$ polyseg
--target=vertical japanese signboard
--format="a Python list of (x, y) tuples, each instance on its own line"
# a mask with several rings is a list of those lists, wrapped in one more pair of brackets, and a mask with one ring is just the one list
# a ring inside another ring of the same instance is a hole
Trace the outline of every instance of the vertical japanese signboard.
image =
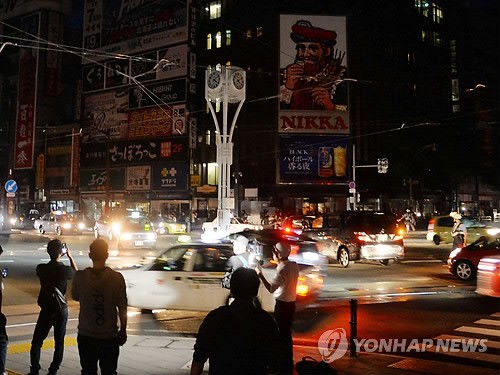
[[(20, 49), (19, 70), (19, 76), (17, 106), (17, 113), (15, 139), (15, 154), (14, 169), (29, 169), (33, 168), (36, 107), (37, 80), (38, 62), (38, 48), (28, 48)], [(38, 13), (22, 18), (21, 28), (32, 35), (39, 36), (39, 31), (40, 15)]]

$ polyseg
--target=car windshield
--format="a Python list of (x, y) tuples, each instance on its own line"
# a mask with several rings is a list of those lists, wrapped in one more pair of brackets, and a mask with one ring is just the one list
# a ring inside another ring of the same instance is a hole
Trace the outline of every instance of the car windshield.
[(151, 225), (150, 221), (146, 218), (141, 217), (139, 218), (127, 218), (122, 224), (122, 229), (128, 231), (147, 231), (151, 230)]

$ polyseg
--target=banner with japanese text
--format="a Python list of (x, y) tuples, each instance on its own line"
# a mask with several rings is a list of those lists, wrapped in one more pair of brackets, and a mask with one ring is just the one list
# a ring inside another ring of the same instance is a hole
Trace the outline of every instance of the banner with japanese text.
[(280, 135), (280, 183), (343, 183), (347, 182), (350, 174), (350, 161), (348, 149), (349, 143), (347, 137), (335, 136), (312, 136), (290, 135)]

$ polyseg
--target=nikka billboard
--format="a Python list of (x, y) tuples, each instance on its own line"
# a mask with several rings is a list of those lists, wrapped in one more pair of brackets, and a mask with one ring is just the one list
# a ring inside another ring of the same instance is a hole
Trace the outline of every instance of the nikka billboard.
[(328, 16), (280, 15), (280, 86), (279, 133), (350, 134), (347, 96), (347, 82), (343, 82), (347, 69), (346, 17)]

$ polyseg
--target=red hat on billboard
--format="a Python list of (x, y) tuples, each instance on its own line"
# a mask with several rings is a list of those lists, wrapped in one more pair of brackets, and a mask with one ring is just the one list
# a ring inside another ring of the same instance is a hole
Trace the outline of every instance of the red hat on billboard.
[(315, 42), (320, 43), (324, 45), (330, 46), (334, 46), (336, 43), (336, 39), (337, 35), (335, 31), (331, 30), (326, 30), (322, 28), (317, 27), (313, 27), (309, 21), (299, 20), (292, 27), (291, 39), (296, 43), (305, 42)]

